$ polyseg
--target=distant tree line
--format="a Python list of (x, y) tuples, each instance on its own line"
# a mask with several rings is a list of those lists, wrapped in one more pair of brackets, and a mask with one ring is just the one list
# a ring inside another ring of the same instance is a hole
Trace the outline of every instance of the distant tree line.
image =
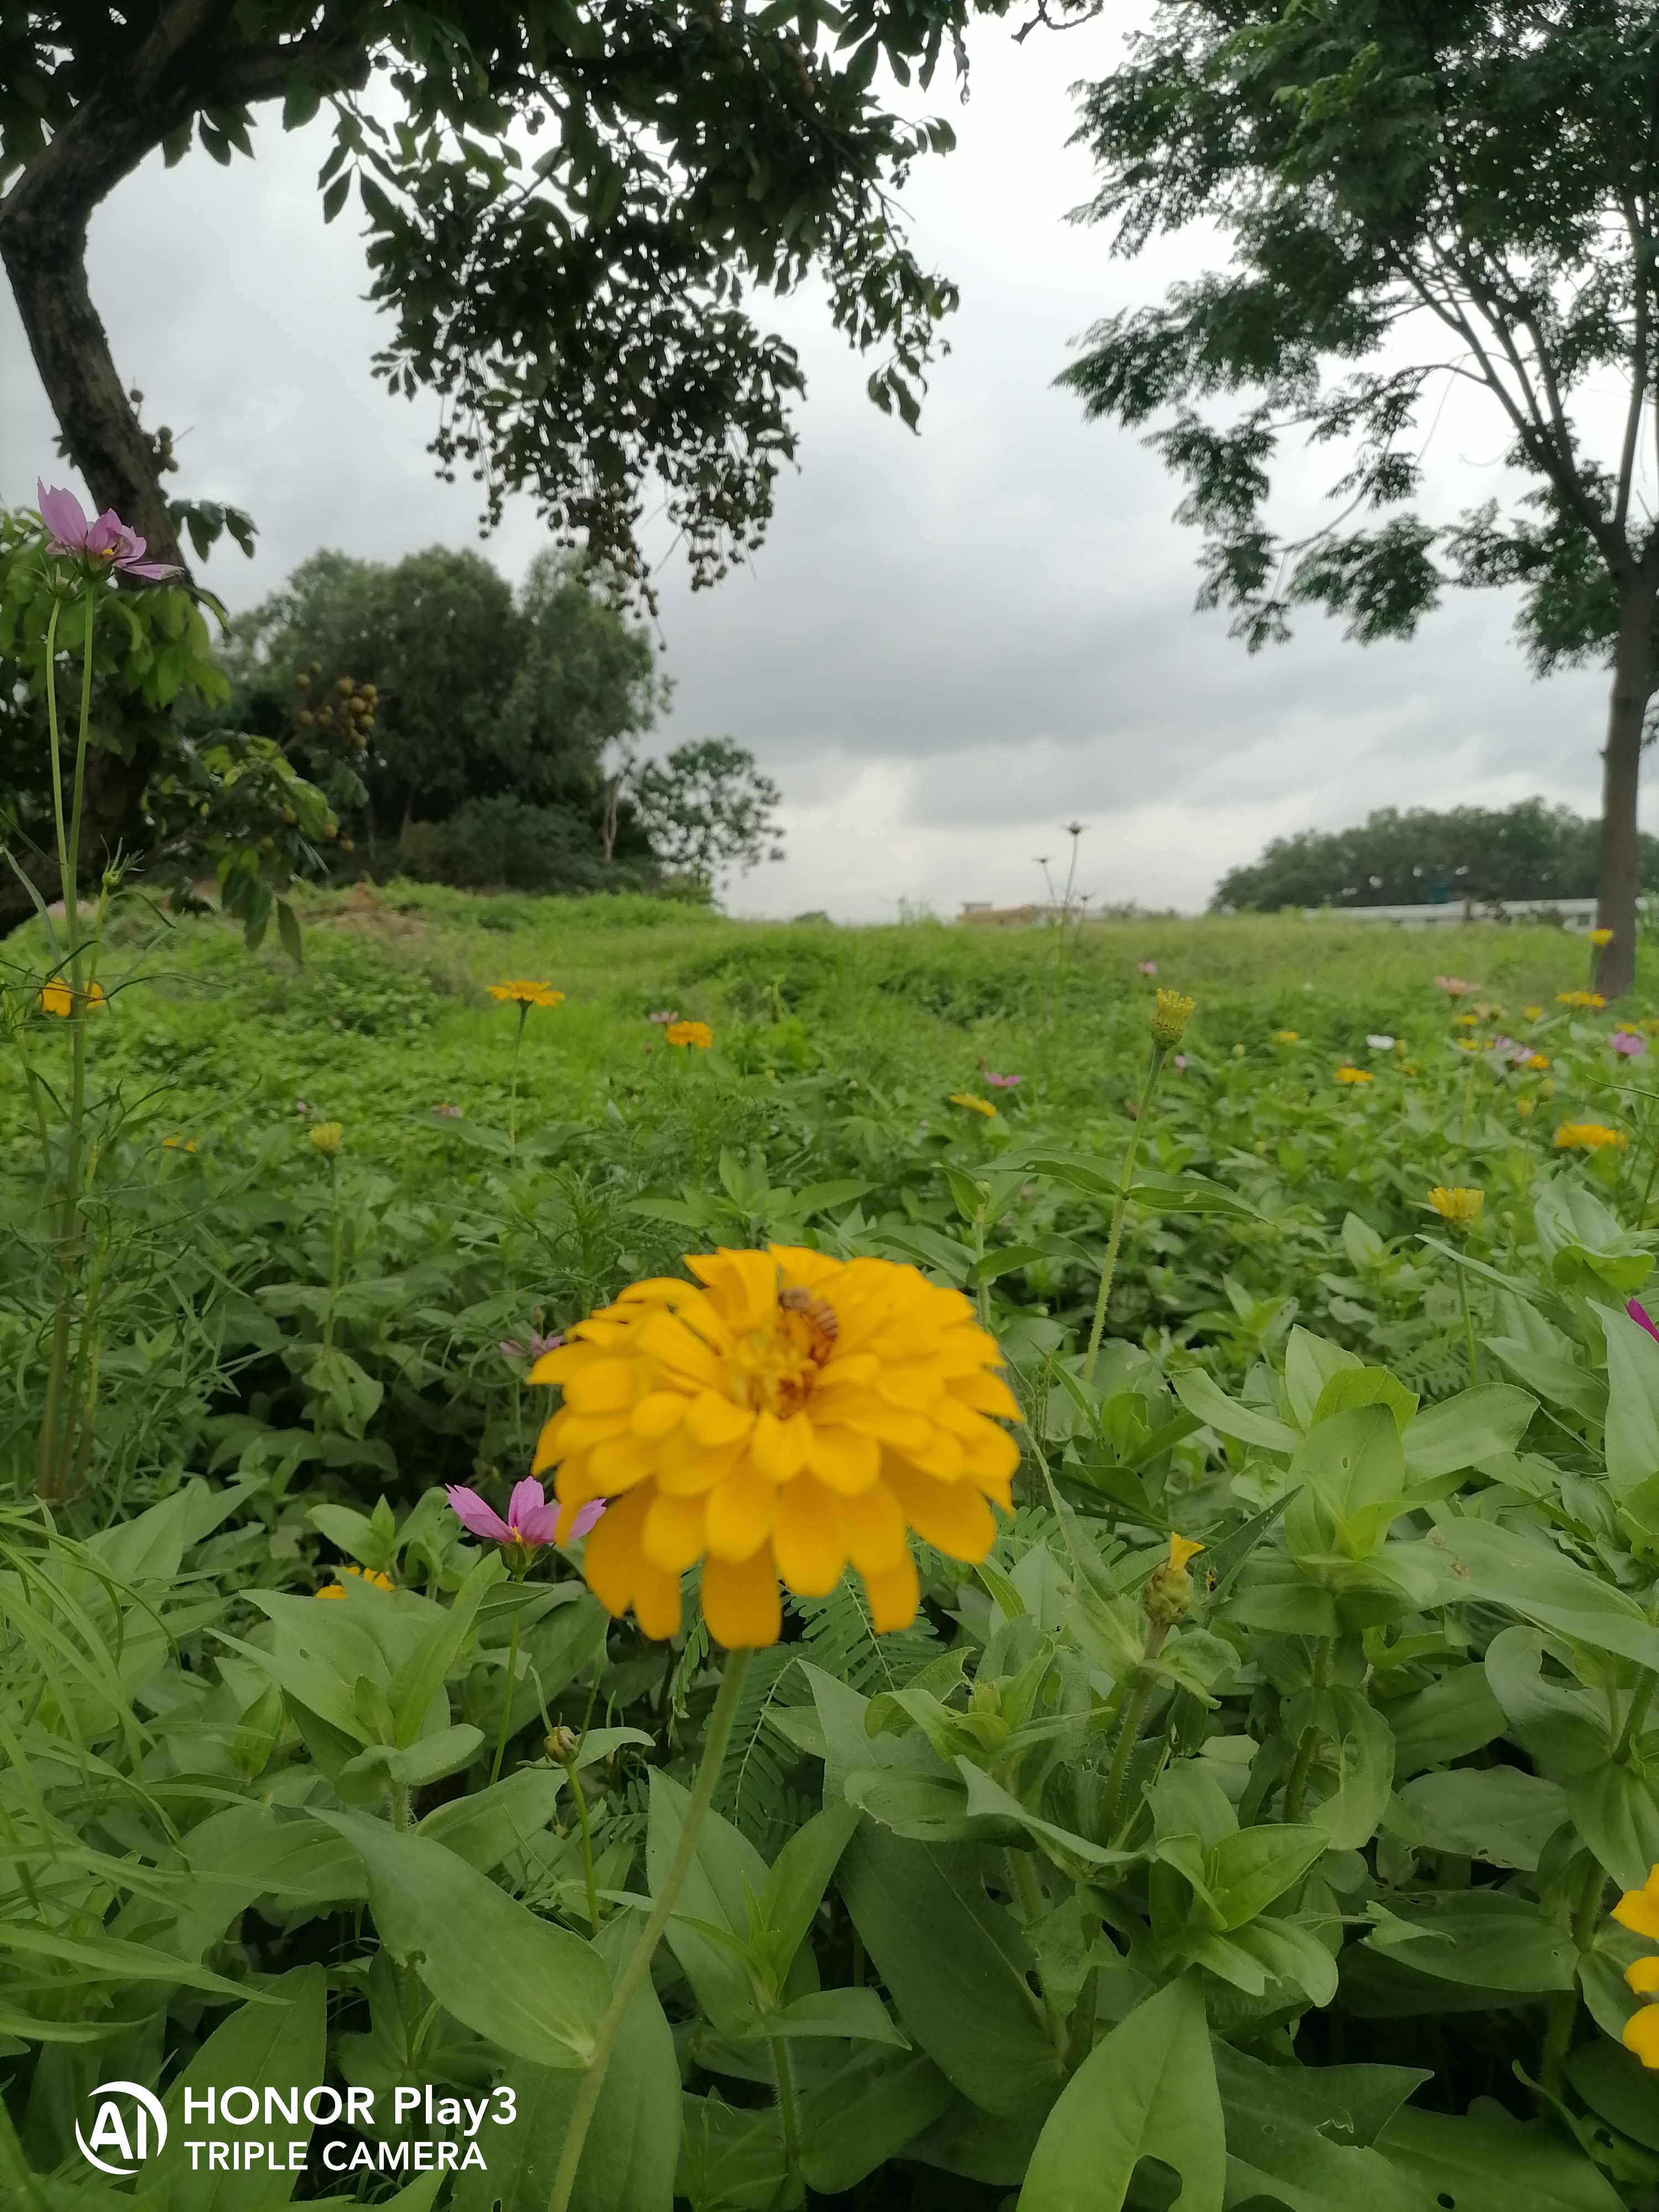
[[(1210, 903), (1212, 910), (1275, 911), (1283, 907), (1395, 905), (1454, 901), (1588, 898), (1596, 896), (1600, 824), (1534, 797), (1503, 811), (1467, 807), (1444, 811), (1382, 809), (1370, 814), (1363, 826), (1334, 832), (1304, 831), (1271, 842), (1255, 864), (1233, 869), (1219, 881)], [(1638, 840), (1640, 880), (1644, 886), (1659, 883), (1659, 840), (1643, 834)]]
[(300, 566), (280, 591), (234, 623), (224, 655), (233, 696), (212, 718), (281, 743), (296, 767), (326, 791), (344, 830), (338, 845), (345, 865), (477, 887), (577, 890), (669, 884), (704, 894), (720, 873), (778, 854), (775, 811), (780, 795), (745, 750), (721, 738), (681, 745), (661, 762), (640, 759), (639, 748), (670, 697), (645, 629), (626, 617), (598, 576), (568, 555), (540, 555), (518, 592), (479, 555), (435, 547), (387, 567), (323, 550)]

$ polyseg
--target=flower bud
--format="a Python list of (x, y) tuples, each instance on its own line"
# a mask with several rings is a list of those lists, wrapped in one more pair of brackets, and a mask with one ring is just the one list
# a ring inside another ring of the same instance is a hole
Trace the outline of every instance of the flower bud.
[(1160, 988), (1157, 993), (1152, 1025), (1154, 1041), (1167, 1048), (1180, 1043), (1195, 1003), (1192, 998), (1170, 988)]
[(1201, 1543), (1171, 1534), (1169, 1558), (1154, 1571), (1143, 1589), (1142, 1607), (1149, 1622), (1165, 1630), (1184, 1617), (1191, 1597), (1191, 1585), (1188, 1569), (1190, 1559), (1205, 1548)]
[(568, 1766), (574, 1761), (579, 1747), (580, 1740), (576, 1731), (567, 1725), (561, 1724), (554, 1727), (545, 1739), (545, 1747), (548, 1757), (558, 1764)]
[(341, 1148), (343, 1135), (343, 1124), (331, 1121), (314, 1124), (308, 1132), (310, 1142), (324, 1156), (331, 1158), (337, 1155)]

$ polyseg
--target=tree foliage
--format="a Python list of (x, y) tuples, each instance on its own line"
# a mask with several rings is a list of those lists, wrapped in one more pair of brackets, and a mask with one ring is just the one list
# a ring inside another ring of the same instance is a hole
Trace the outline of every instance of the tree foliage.
[(157, 545), (174, 534), (158, 484), (168, 454), (140, 428), (88, 292), (82, 256), (90, 211), (152, 151), (175, 163), (195, 144), (221, 164), (252, 152), (256, 109), (279, 101), (288, 130), (330, 110), (333, 140), (318, 180), (327, 221), (355, 198), (366, 222), (372, 295), (388, 319), (374, 369), (393, 392), (436, 394), (443, 410), (432, 449), (442, 471), (471, 470), (493, 520), (509, 491), (527, 490), (556, 532), (640, 572), (636, 526), (647, 500), (662, 503), (702, 583), (757, 542), (770, 514), (774, 478), (795, 450), (788, 410), (804, 386), (795, 349), (754, 320), (751, 295), (820, 279), (834, 325), (873, 361), (871, 397), (912, 422), (952, 286), (921, 266), (905, 241), (893, 199), (915, 156), (952, 143), (945, 123), (903, 119), (881, 97), (877, 74), (927, 84), (947, 46), (959, 63), (969, 0), (714, 11), (684, 0), (539, 0), (507, 9), (489, 0), (245, 0), (234, 9), (191, 0), (117, 11), (71, 0), (15, 0), (6, 7), (0, 112), (0, 252), (70, 452), (100, 501), (118, 504)]
[[(1659, 10), (1620, 0), (1457, 0), (1427, 9), (1413, 0), (1334, 0), (1322, 7), (1231, 0), (1226, 5), (1164, 5), (1121, 68), (1086, 92), (1081, 131), (1100, 166), (1100, 187), (1085, 216), (1112, 225), (1122, 253), (1204, 221), (1227, 240), (1231, 264), (1173, 286), (1161, 305), (1126, 309), (1098, 325), (1065, 378), (1093, 415), (1140, 427), (1188, 489), (1179, 514), (1204, 533), (1200, 605), (1224, 607), (1251, 649), (1285, 636), (1297, 605), (1322, 606), (1360, 641), (1411, 635), (1447, 586), (1520, 586), (1522, 638), (1540, 669), (1589, 659), (1615, 665), (1601, 871), (1604, 918), (1617, 933), (1607, 979), (1624, 988), (1632, 957), (1637, 768), (1644, 707), (1654, 689), (1659, 540), (1644, 492), (1647, 410), (1656, 397), (1655, 272), (1659, 264)], [(1501, 425), (1520, 489), (1449, 524), (1419, 511), (1427, 436), (1449, 391), (1478, 393)], [(1340, 451), (1333, 517), (1297, 534), (1268, 515), (1282, 441), (1290, 434)], [(1610, 392), (1614, 408), (1604, 452), (1591, 432)]]
[(479, 555), (434, 547), (388, 567), (324, 550), (300, 566), (285, 586), (232, 626), (233, 710), (252, 728), (274, 731), (293, 715), (301, 684), (317, 717), (329, 715), (339, 685), (348, 681), (374, 688), (374, 723), (360, 770), (368, 793), (371, 835), (388, 842), (410, 823), (444, 822), (471, 803), (501, 802), (579, 817), (576, 843), (595, 841), (586, 823), (601, 802), (601, 757), (610, 743), (648, 730), (663, 695), (648, 637), (623, 617), (568, 557), (540, 556), (519, 594)]
[(781, 797), (775, 785), (757, 769), (753, 754), (726, 738), (710, 738), (676, 748), (663, 763), (647, 762), (635, 774), (634, 797), (641, 823), (656, 853), (668, 868), (707, 884), (733, 866), (745, 873), (765, 860), (781, 860), (784, 854), (775, 811)]
[[(1441, 812), (1423, 809), (1375, 811), (1361, 826), (1335, 832), (1304, 831), (1272, 841), (1255, 863), (1234, 868), (1220, 879), (1211, 902), (1212, 909), (1273, 912), (1284, 906), (1406, 904), (1468, 898), (1487, 901), (1592, 897), (1595, 890), (1599, 824), (1534, 797), (1503, 811), (1464, 806)], [(1644, 836), (1640, 840), (1643, 883), (1659, 881), (1659, 840)]]

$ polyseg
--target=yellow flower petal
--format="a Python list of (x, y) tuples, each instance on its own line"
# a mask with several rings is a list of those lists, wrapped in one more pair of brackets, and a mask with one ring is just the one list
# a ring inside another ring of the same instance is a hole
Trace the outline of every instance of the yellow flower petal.
[(900, 1563), (888, 1572), (874, 1574), (860, 1570), (871, 1611), (872, 1625), (878, 1633), (895, 1632), (912, 1625), (920, 1601), (920, 1588), (915, 1566), (907, 1548)]
[(769, 1552), (763, 1547), (741, 1564), (733, 1564), (712, 1557), (704, 1565), (701, 1589), (702, 1612), (711, 1636), (727, 1649), (760, 1649), (777, 1642), (781, 1626), (779, 1593)]
[(1659, 2070), (1659, 2005), (1648, 2004), (1642, 2007), (1626, 2021), (1622, 2033), (1623, 2045), (1638, 2057), (1644, 2067), (1652, 2070)]
[(1625, 1971), (1625, 1979), (1632, 1991), (1640, 1996), (1651, 1996), (1659, 1990), (1659, 1956), (1650, 1955), (1632, 1962)]
[(779, 1489), (749, 1465), (742, 1462), (709, 1496), (707, 1511), (707, 1532), (709, 1557), (732, 1561), (746, 1559), (769, 1538), (777, 1506)]
[(1659, 1941), (1659, 1898), (1648, 1888), (1626, 1893), (1613, 1908), (1611, 1917), (1626, 1929), (1650, 1940)]
[(1172, 1533), (1170, 1540), (1170, 1565), (1177, 1570), (1184, 1570), (1191, 1560), (1206, 1547), (1200, 1542)]
[(700, 1559), (705, 1548), (707, 1504), (704, 1497), (681, 1498), (654, 1492), (645, 1518), (641, 1547), (647, 1560), (661, 1570), (679, 1575)]
[(995, 1527), (989, 1508), (981, 1492), (966, 1483), (941, 1483), (899, 1463), (889, 1464), (884, 1478), (910, 1526), (938, 1549), (959, 1560), (974, 1564), (987, 1556), (995, 1538)]
[(786, 1485), (779, 1494), (772, 1545), (777, 1568), (787, 1587), (803, 1595), (824, 1596), (835, 1589), (847, 1564), (848, 1554), (836, 1498), (807, 1474)]

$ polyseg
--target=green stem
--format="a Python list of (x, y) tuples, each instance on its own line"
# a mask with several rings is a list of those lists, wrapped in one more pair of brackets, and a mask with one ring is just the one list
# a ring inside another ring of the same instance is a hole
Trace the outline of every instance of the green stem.
[[(1023, 1923), (1028, 1929), (1043, 1915), (1043, 1903), (1035, 1874), (1025, 1851), (1012, 1846), (1004, 1854)], [(1058, 2057), (1064, 2061), (1067, 2040), (1066, 2027), (1043, 1984), (1042, 2000), (1049, 2035)]]
[(1085, 1385), (1091, 1382), (1100, 1346), (1127, 1209), (1128, 1189), (1144, 1126), (1168, 1049), (1155, 1039), (1147, 1073), (1122, 1162), (1120, 1192), (1114, 1204), (1108, 1243), (1102, 1270), (1082, 1378)]
[(1286, 1785), (1282, 1810), (1282, 1818), (1285, 1825), (1297, 1825), (1300, 1820), (1307, 1784), (1319, 1740), (1319, 1729), (1310, 1725), (1304, 1729), (1291, 1772)]
[(512, 1620), (501, 1723), (490, 1778), (492, 1786), (499, 1778), (509, 1733), (512, 1708), (516, 1681), (516, 1668), (520, 1642), (520, 1610), (515, 1607)]
[[(1543, 2088), (1553, 2097), (1560, 2097), (1565, 2062), (1571, 2047), (1579, 2002), (1577, 1978), (1568, 1989), (1556, 1992), (1550, 2003), (1539, 2074)], [(1583, 1878), (1571, 1922), (1575, 1945), (1581, 1956), (1589, 1949), (1595, 1939), (1606, 1877), (1599, 1861), (1591, 1854)]]
[(65, 915), (72, 959), (78, 985), (78, 925), (77, 890), (79, 847), (84, 794), (85, 767), (88, 740), (93, 665), (93, 647), (96, 607), (96, 586), (88, 585), (85, 599), (85, 629), (81, 704), (68, 853), (69, 865), (65, 898)]
[[(1126, 1705), (1109, 1776), (1099, 1832), (1103, 1840), (1109, 1844), (1115, 1834), (1118, 1805), (1129, 1765), (1154, 1685), (1154, 1677), (1144, 1668), (1138, 1671), (1137, 1680)], [(1155, 1658), (1168, 1634), (1168, 1624), (1149, 1622), (1146, 1634), (1145, 1656), (1148, 1662)]]
[(1659, 1675), (1650, 1669), (1644, 1671), (1643, 1678), (1633, 1696), (1613, 1756), (1614, 1762), (1623, 1762), (1627, 1759), (1632, 1744), (1644, 1721), (1656, 1689), (1659, 1685)]
[(786, 2037), (778, 2036), (769, 2039), (775, 2071), (779, 2109), (781, 2121), (785, 2159), (792, 2174), (799, 2168), (800, 2152), (799, 2112), (791, 2062)]
[(529, 1009), (528, 1004), (521, 1000), (519, 1008), (519, 1019), (514, 1042), (509, 1102), (508, 1151), (509, 1165), (514, 1164), (516, 1151), (516, 1108), (522, 1038)]
[(547, 2212), (568, 2212), (586, 2136), (598, 2106), (611, 2055), (632, 1999), (645, 1978), (692, 1863), (701, 1828), (711, 1803), (752, 1653), (744, 1650), (731, 1651), (708, 1723), (702, 1756), (672, 1863), (644, 1929), (616, 1983), (611, 2000), (596, 2034), (592, 2052), (578, 2088)]
[(587, 1905), (592, 1934), (597, 1939), (600, 1925), (590, 1820), (574, 1757), (564, 1765), (575, 1804), (580, 1836)]
[[(986, 1204), (981, 1204), (974, 1221), (975, 1261), (982, 1261), (986, 1251)], [(990, 1334), (989, 1285), (982, 1279), (976, 1285), (976, 1300), (981, 1327)]]
[(1467, 1346), (1471, 1386), (1478, 1385), (1480, 1378), (1475, 1340), (1468, 1288), (1467, 1270), (1460, 1265), (1457, 1271), (1460, 1297)]
[(325, 1325), (325, 1350), (331, 1348), (342, 1267), (342, 1227), (339, 1200), (337, 1158), (331, 1155), (328, 1162), (331, 1186), (331, 1269), (330, 1291)]

